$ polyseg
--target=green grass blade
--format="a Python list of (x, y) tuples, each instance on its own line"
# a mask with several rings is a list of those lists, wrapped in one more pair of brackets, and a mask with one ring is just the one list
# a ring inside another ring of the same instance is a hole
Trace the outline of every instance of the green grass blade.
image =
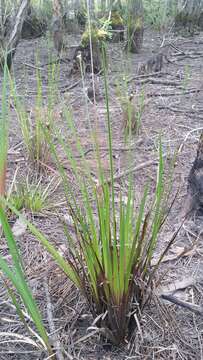
[(16, 310), (17, 313), (22, 322), (26, 328), (28, 332), (30, 331), (25, 319), (25, 317), (21, 309), (19, 304), (18, 303), (17, 299), (13, 290), (10, 286), (9, 288), (8, 282), (4, 279), (2, 278), (3, 281), (5, 286), (12, 301), (14, 306), (15, 306)]
[(8, 73), (8, 69), (5, 60), (4, 71), (3, 81), (2, 92), (1, 110), (0, 119), (0, 196), (5, 194), (6, 178), (6, 168), (7, 158), (8, 144), (9, 122), (7, 96), (7, 91)]
[(28, 227), (32, 233), (42, 244), (55, 260), (58, 264), (59, 266), (73, 282), (78, 288), (81, 288), (80, 278), (78, 276), (73, 266), (72, 266), (66, 261), (64, 259), (54, 247), (41, 232), (24, 217), (20, 214), (20, 212), (15, 209), (8, 201), (2, 199), (2, 202), (10, 208)]
[(130, 248), (129, 255), (128, 260), (127, 258), (126, 275), (125, 288), (125, 292), (127, 292), (130, 278), (132, 273), (133, 264), (137, 263), (136, 262), (136, 259), (138, 259), (140, 254), (138, 248), (138, 251), (136, 251), (138, 244), (142, 222), (143, 220), (145, 207), (148, 193), (148, 186), (145, 186), (144, 194), (143, 195), (140, 205), (138, 213), (138, 215), (135, 228), (135, 233), (133, 238), (133, 242)]
[(22, 269), (23, 265), (22, 264), (21, 258), (19, 253), (18, 248), (15, 241), (13, 236), (12, 231), (8, 223), (6, 216), (2, 207), (0, 203), (0, 219), (8, 245), (10, 254), (11, 254), (13, 263), (16, 270), (16, 272), (17, 272), (21, 275), (23, 274)]
[[(22, 261), (21, 261), (19, 252), (18, 252), (16, 243), (9, 225), (5, 215), (1, 206), (0, 207), (0, 219), (4, 232), (9, 248), (13, 263), (13, 271), (11, 270), (1, 255), (0, 258), (0, 267), (9, 280), (10, 280), (18, 292), (22, 299), (24, 304), (32, 318), (35, 325), (40, 335), (47, 347), (50, 353), (53, 353), (50, 346), (48, 337), (45, 329), (43, 325), (40, 313), (32, 296), (31, 290), (29, 288), (27, 284), (21, 267)], [(16, 311), (19, 311), (18, 307)]]
[[(32, 296), (32, 295), (31, 291), (27, 285), (25, 280), (24, 277), (15, 275), (10, 269), (4, 259), (0, 255), (0, 267), (4, 273), (6, 277), (10, 280), (15, 288), (22, 299), (24, 304), (30, 315), (41, 337), (46, 345), (47, 349), (50, 353), (51, 355), (52, 351), (51, 347), (49, 343), (49, 339), (46, 331), (42, 322), (42, 319), (40, 313)], [(17, 310), (19, 310), (19, 306), (18, 305)]]

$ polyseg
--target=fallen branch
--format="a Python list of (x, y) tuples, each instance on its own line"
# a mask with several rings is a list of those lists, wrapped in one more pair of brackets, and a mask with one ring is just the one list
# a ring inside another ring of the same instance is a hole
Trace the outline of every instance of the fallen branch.
[(157, 79), (150, 77), (149, 78), (142, 80), (135, 81), (137, 82), (135, 83), (144, 84), (148, 83), (160, 85), (173, 86), (178, 86), (180, 89), (183, 88), (180, 84), (181, 84), (180, 81), (175, 81), (165, 80)]
[(159, 286), (157, 290), (157, 294), (160, 298), (163, 295), (173, 295), (178, 291), (187, 289), (188, 287), (195, 286), (197, 282), (197, 280), (193, 277), (188, 277), (187, 275), (187, 277), (181, 280), (177, 280), (169, 284), (160, 287)]
[(191, 110), (174, 108), (169, 106), (163, 106), (158, 105), (159, 110), (160, 109), (164, 109), (168, 110), (172, 112), (178, 113), (182, 113), (186, 115), (187, 116), (195, 115), (195, 118), (201, 120), (203, 120), (203, 116), (199, 115), (198, 112), (200, 111), (196, 110)]
[(181, 57), (180, 55), (179, 59), (178, 57), (176, 61), (181, 61), (188, 58), (191, 59), (195, 59), (202, 58), (203, 56), (202, 52), (201, 54), (195, 54), (197, 55), (193, 54), (195, 55), (190, 54), (186, 54)]
[[(132, 147), (112, 147), (112, 150), (115, 151), (132, 151), (137, 149), (138, 148), (134, 146)], [(77, 158), (80, 157), (86, 156), (91, 152), (95, 150), (92, 146), (91, 148), (90, 148), (85, 151), (84, 151), (83, 155), (76, 156)], [(109, 151), (109, 147), (99, 147), (98, 151)], [(138, 140), (135, 144), (137, 146), (142, 144), (143, 142), (143, 140), (142, 139)]]
[(198, 93), (203, 90), (203, 89), (191, 89), (187, 90), (184, 90), (184, 92), (178, 92), (162, 93), (157, 94), (159, 93), (157, 93), (147, 94), (147, 97), (157, 97), (162, 96), (160, 97), (176, 96), (183, 96), (187, 94), (194, 93)]
[[(119, 180), (120, 179), (125, 176), (126, 176), (134, 172), (142, 169), (149, 166), (154, 164), (158, 164), (159, 163), (159, 159), (153, 159), (155, 160), (150, 160), (142, 163), (134, 167), (123, 171), (119, 174), (114, 176), (113, 179), (115, 181)], [(108, 178), (106, 182), (110, 184), (111, 182), (111, 178)], [(164, 157), (167, 155), (165, 154), (162, 156)]]
[(162, 110), (166, 110), (165, 109), (170, 111), (178, 113), (191, 114), (198, 114), (199, 111), (198, 110), (190, 109), (191, 110), (186, 109), (182, 109), (169, 106), (159, 105), (157, 105), (158, 109)]
[[(138, 75), (134, 76), (127, 80), (127, 83), (129, 83), (134, 80), (144, 79), (148, 78), (161, 76), (166, 75), (168, 74), (163, 72), (159, 71), (161, 72), (150, 73), (148, 74)], [(117, 86), (117, 83), (115, 83), (115, 86)]]
[(187, 309), (198, 315), (203, 315), (203, 307), (198, 305), (183, 301), (172, 295), (162, 294), (160, 297), (161, 299), (166, 300), (174, 304)]

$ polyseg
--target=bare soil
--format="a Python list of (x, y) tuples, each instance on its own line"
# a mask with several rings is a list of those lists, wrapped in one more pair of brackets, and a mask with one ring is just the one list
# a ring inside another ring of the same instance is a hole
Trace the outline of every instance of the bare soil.
[[(163, 249), (180, 220), (180, 213), (186, 198), (187, 175), (195, 158), (199, 132), (194, 130), (203, 127), (203, 33), (196, 34), (193, 38), (172, 37), (171, 41), (181, 52), (172, 49), (168, 56), (173, 64), (166, 61), (161, 73), (155, 76), (137, 77), (138, 63), (145, 61), (152, 53), (156, 53), (162, 41), (158, 33), (145, 31), (144, 46), (140, 55), (126, 55), (122, 50), (122, 44), (109, 44), (109, 66), (108, 70), (110, 105), (113, 139), (114, 166), (117, 173), (157, 157), (158, 138), (161, 132), (164, 153), (173, 152), (182, 146), (175, 165), (173, 194), (179, 189), (178, 195), (167, 222), (160, 236), (157, 253)], [(145, 308), (142, 320), (130, 342), (118, 347), (112, 346), (95, 331), (87, 330), (93, 321), (83, 298), (57, 268), (44, 250), (31, 234), (27, 232), (19, 242), (25, 264), (25, 268), (31, 288), (43, 314), (44, 323), (51, 333), (47, 307), (51, 306), (55, 331), (65, 355), (64, 359), (96, 360), (153, 359), (203, 359), (203, 327), (202, 316), (167, 302), (160, 302), (156, 298)], [(75, 123), (83, 145), (87, 153), (86, 157), (91, 167), (93, 176), (97, 176), (96, 162), (92, 150), (92, 143), (89, 135), (90, 125), (97, 125), (98, 140), (101, 147), (102, 161), (107, 174), (109, 169), (107, 146), (107, 131), (103, 76), (97, 76), (100, 93), (100, 98), (95, 105), (85, 98), (84, 91), (79, 75), (69, 76), (71, 62), (61, 62), (58, 79), (59, 99), (55, 105), (55, 124), (62, 133), (66, 126), (60, 112), (64, 104), (71, 106)], [(194, 216), (184, 224), (168, 257), (168, 261), (163, 262), (159, 274), (162, 278), (162, 286), (192, 279), (191, 285), (177, 292), (176, 297), (201, 306), (203, 299), (203, 265), (202, 261), (203, 251), (203, 217)], [(24, 40), (19, 44), (14, 62), (13, 72), (18, 92), (26, 102), (27, 111), (34, 113), (37, 92), (36, 67), (36, 55), (38, 60), (38, 66), (42, 69), (43, 99), (45, 108), (48, 100), (48, 65), (50, 59), (47, 47), (47, 39), (42, 38), (34, 40)], [(30, 337), (17, 317), (2, 283), (0, 289), (0, 360), (17, 359), (22, 360), (33, 359), (46, 359), (47, 355), (29, 343), (13, 337), (10, 333)], [(128, 81), (128, 93), (132, 92), (136, 93), (143, 92), (147, 104), (142, 118), (140, 133), (134, 138), (132, 144), (126, 144), (121, 128), (122, 114), (120, 103), (116, 94), (116, 84), (122, 81), (124, 74)], [(10, 146), (8, 160), (8, 187), (18, 166), (17, 181), (22, 181), (28, 175), (33, 176), (33, 169), (27, 161), (18, 120), (11, 102)], [(27, 214), (32, 220), (60, 250), (64, 252), (65, 242), (62, 226), (57, 215), (66, 215), (68, 209), (64, 205), (42, 216)], [(155, 186), (157, 165), (154, 163), (137, 171), (134, 175), (134, 183), (138, 202), (141, 197), (144, 185), (149, 180)], [(51, 161), (42, 175), (45, 185), (58, 171)], [(75, 45), (79, 42), (79, 36), (68, 36), (67, 41), (70, 46)], [(127, 182), (126, 176), (117, 181), (117, 187), (125, 190)], [(71, 173), (68, 162), (61, 152), (61, 157), (68, 175), (71, 179)], [(63, 200), (63, 190), (59, 188), (54, 196), (57, 202)], [(4, 241), (1, 246), (1, 252), (6, 256), (8, 251)], [(90, 121), (86, 117), (86, 101), (88, 101)], [(74, 49), (70, 48), (66, 57), (72, 58)], [(91, 78), (87, 76), (85, 86), (89, 85)], [(45, 290), (48, 283), (50, 298)], [(74, 142), (67, 134), (67, 141)], [(82, 165), (78, 157), (78, 167)], [(166, 161), (168, 165), (170, 155)]]

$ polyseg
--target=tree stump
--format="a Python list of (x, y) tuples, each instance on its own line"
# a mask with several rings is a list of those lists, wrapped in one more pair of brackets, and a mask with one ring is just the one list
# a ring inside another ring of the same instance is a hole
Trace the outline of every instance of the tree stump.
[(29, 39), (36, 38), (41, 36), (46, 33), (47, 27), (47, 20), (46, 22), (45, 18), (40, 18), (33, 7), (34, 6), (30, 6), (28, 9), (27, 14), (23, 23), (21, 34), (21, 37), (24, 39)]
[(120, 42), (124, 41), (124, 27), (123, 20), (118, 12), (119, 11), (112, 11), (111, 18), (111, 26), (113, 33), (111, 40), (112, 42), (117, 43), (115, 42)]
[(3, 69), (5, 61), (6, 61), (8, 68), (9, 69), (10, 69), (12, 64), (12, 60), (15, 54), (16, 49), (21, 36), (22, 27), (30, 4), (30, 0), (22, 0), (16, 15), (14, 19), (11, 20), (9, 29), (7, 30), (7, 34), (6, 36), (1, 34), (0, 53), (0, 68)]
[(189, 174), (188, 178), (187, 197), (185, 213), (190, 213), (196, 211), (200, 211), (203, 215), (203, 132), (202, 132), (199, 140), (196, 157)]
[(62, 19), (59, 17), (55, 18), (54, 18), (52, 22), (52, 30), (53, 40), (54, 46), (58, 54), (59, 57), (64, 46), (63, 31), (62, 23)]
[[(72, 72), (74, 73), (82, 70), (80, 69), (82, 68), (83, 73), (92, 71), (91, 60), (91, 55), (90, 46), (89, 44), (85, 46), (80, 45), (76, 48), (73, 60), (73, 67)], [(94, 43), (95, 44), (92, 44), (93, 67), (93, 72), (96, 74), (100, 72), (102, 67), (101, 58), (101, 50), (98, 44)]]
[(142, 47), (143, 43), (143, 36), (144, 32), (143, 17), (144, 10), (142, 0), (130, 0), (128, 6), (128, 11), (127, 32), (127, 39), (126, 50), (133, 53), (139, 53)]
[(81, 41), (81, 44), (76, 48), (75, 53), (73, 59), (73, 67), (71, 72), (76, 73), (74, 72), (81, 71), (81, 67), (82, 67), (83, 73), (92, 71), (91, 56), (91, 45), (92, 47), (93, 72), (96, 74), (99, 73), (102, 69), (102, 41), (106, 40), (107, 33), (103, 31), (101, 31), (93, 25), (91, 27), (91, 44), (90, 42), (90, 38), (89, 29), (88, 29), (83, 33)]

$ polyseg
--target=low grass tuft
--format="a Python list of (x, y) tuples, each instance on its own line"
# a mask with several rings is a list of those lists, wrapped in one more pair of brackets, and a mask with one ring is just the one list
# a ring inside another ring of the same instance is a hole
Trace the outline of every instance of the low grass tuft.
[(24, 209), (32, 212), (37, 214), (51, 211), (51, 209), (56, 209), (59, 205), (53, 200), (51, 200), (55, 191), (59, 185), (60, 181), (56, 181), (54, 178), (50, 179), (50, 180), (46, 186), (44, 186), (41, 179), (36, 182), (30, 182), (29, 178), (27, 178), (25, 183), (14, 185), (15, 189), (10, 195), (8, 201), (18, 210)]

